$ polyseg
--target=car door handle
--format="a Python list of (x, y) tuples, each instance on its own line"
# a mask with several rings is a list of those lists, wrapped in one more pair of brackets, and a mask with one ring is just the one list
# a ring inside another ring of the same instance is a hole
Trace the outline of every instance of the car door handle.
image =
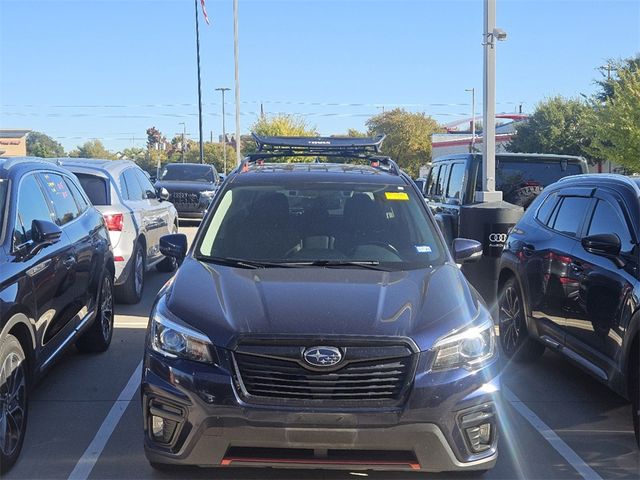
[(63, 261), (63, 265), (64, 265), (66, 269), (70, 269), (76, 264), (76, 260), (74, 256), (70, 256), (64, 259)]

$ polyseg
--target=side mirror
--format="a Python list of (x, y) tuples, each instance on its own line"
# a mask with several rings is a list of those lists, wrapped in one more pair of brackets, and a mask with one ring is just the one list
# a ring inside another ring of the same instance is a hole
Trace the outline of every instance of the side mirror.
[(42, 220), (33, 220), (31, 227), (32, 237), (34, 244), (44, 246), (53, 244), (58, 242), (62, 234), (61, 228), (53, 222)]
[(170, 235), (165, 235), (160, 238), (160, 246), (159, 244), (160, 252), (165, 256), (175, 258), (180, 264), (184, 260), (187, 250), (187, 237), (183, 234), (168, 234)]
[(453, 254), (455, 262), (460, 264), (465, 263), (471, 263), (479, 261), (481, 259), (483, 252), (483, 244), (475, 240), (460, 238), (454, 239), (452, 244)]
[(621, 249), (621, 242), (619, 238), (616, 234), (597, 234), (582, 238), (581, 242), (584, 249), (588, 252), (597, 255), (612, 257), (619, 256)]
[(146, 190), (145, 193), (145, 198), (148, 199), (156, 199), (157, 197), (157, 195), (155, 191), (150, 190)]
[(166, 201), (168, 200), (170, 195), (168, 191), (165, 187), (160, 187), (156, 189), (157, 198), (161, 201)]

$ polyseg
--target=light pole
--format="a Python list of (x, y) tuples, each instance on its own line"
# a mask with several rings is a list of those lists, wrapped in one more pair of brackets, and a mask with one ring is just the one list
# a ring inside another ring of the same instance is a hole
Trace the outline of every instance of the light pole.
[(182, 163), (185, 163), (184, 157), (185, 149), (185, 142), (186, 126), (185, 122), (179, 122), (179, 124), (183, 126), (182, 138), (181, 143), (181, 159)]
[(225, 176), (227, 172), (227, 165), (226, 142), (226, 138), (225, 115), (225, 91), (229, 91), (231, 89), (224, 87), (220, 87), (215, 89), (216, 91), (220, 91), (222, 95), (222, 123), (223, 145), (223, 167)]
[(496, 0), (484, 0), (484, 28), (483, 39), (484, 53), (483, 84), (483, 164), (482, 192), (476, 192), (476, 201), (481, 202), (502, 201), (502, 191), (495, 192), (495, 64), (496, 58), (495, 53), (496, 42), (506, 40), (507, 34), (502, 30), (495, 27), (496, 6)]
[(476, 132), (475, 111), (475, 87), (469, 89), (465, 89), (466, 92), (471, 92), (472, 113), (471, 118), (472, 118), (471, 123), (471, 127), (472, 137), (470, 145), (470, 153), (474, 153), (475, 143)]
[(239, 73), (239, 57), (238, 34), (238, 0), (233, 0), (233, 10), (234, 32), (234, 63), (235, 85), (235, 118), (236, 140), (236, 162), (238, 166), (240, 165), (242, 160), (241, 153), (240, 122), (240, 96)]

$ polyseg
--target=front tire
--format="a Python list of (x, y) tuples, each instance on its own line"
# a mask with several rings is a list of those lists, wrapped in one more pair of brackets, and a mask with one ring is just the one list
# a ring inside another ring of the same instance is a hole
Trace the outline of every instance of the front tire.
[(504, 353), (508, 358), (512, 358), (517, 361), (528, 362), (535, 360), (541, 356), (544, 352), (545, 346), (530, 337), (527, 329), (524, 303), (520, 288), (515, 278), (510, 278), (501, 289), (498, 301), (499, 310), (498, 315), (499, 320), (500, 344)]
[(25, 354), (17, 338), (9, 334), (0, 345), (0, 474), (7, 472), (17, 461), (23, 444), (26, 430), (28, 409), (27, 366)]
[(631, 354), (631, 358), (630, 381), (629, 380), (632, 414), (632, 418), (637, 446), (640, 448), (640, 366), (636, 360), (640, 354), (640, 345), (636, 339), (636, 348), (633, 350), (636, 352)]
[(106, 351), (109, 347), (113, 336), (114, 313), (113, 290), (113, 281), (110, 273), (108, 271), (103, 278), (100, 294), (98, 301), (99, 308), (94, 321), (90, 328), (80, 337), (76, 343), (78, 350), (85, 353), (98, 353)]
[(119, 302), (127, 304), (136, 304), (141, 300), (144, 287), (145, 261), (145, 256), (143, 247), (141, 243), (137, 242), (134, 248), (134, 253), (132, 259), (132, 269), (125, 283), (117, 287), (116, 292), (116, 296)]

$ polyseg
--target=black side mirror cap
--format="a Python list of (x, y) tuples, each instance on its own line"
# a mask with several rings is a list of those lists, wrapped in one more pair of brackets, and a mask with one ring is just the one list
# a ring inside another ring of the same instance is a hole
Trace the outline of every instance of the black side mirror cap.
[(462, 238), (457, 238), (453, 240), (452, 245), (453, 254), (455, 262), (460, 264), (467, 263), (473, 263), (478, 261), (482, 258), (483, 250), (483, 246), (481, 242), (475, 240)]
[(619, 255), (621, 250), (621, 242), (619, 237), (615, 234), (598, 234), (585, 237), (581, 240), (582, 246), (588, 252), (597, 255), (614, 257)]
[(187, 254), (187, 237), (183, 234), (168, 234), (170, 235), (165, 235), (160, 238), (160, 246), (159, 244), (160, 252), (165, 256), (175, 258), (181, 264)]
[(31, 229), (33, 242), (38, 245), (48, 245), (56, 243), (59, 241), (62, 235), (62, 231), (59, 226), (52, 222), (44, 220), (33, 220), (32, 222)]

